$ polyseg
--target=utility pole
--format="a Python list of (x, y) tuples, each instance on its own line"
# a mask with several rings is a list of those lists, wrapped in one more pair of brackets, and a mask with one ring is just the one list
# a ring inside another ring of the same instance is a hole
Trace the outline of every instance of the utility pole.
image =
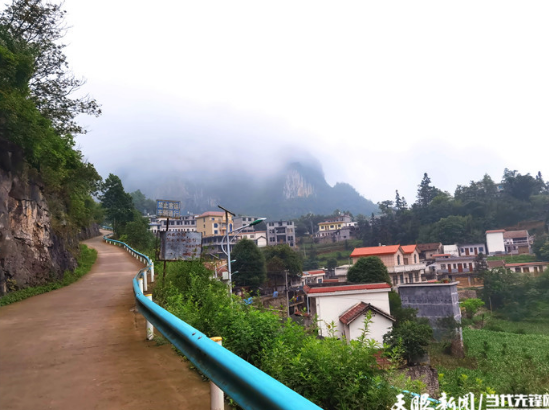
[(290, 317), (290, 313), (289, 296), (288, 278), (287, 276), (288, 272), (289, 271), (285, 270), (285, 287), (286, 291), (287, 309), (287, 313), (288, 317)]
[(233, 216), (235, 216), (236, 215), (225, 208), (219, 205), (217, 206), (225, 212), (226, 232), (225, 236), (227, 249), (227, 265), (229, 281), (229, 296), (233, 295), (232, 294), (232, 282), (231, 259), (230, 253), (229, 232), (229, 214)]

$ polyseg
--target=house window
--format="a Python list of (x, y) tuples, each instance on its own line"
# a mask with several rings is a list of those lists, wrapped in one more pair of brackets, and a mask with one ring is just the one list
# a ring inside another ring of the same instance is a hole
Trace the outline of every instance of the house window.
[(418, 255), (414, 254), (414, 264), (417, 264), (417, 256)]
[(218, 228), (218, 223), (214, 223), (214, 228)]
[(446, 269), (446, 264), (441, 264), (441, 269)]
[(523, 272), (527, 273), (531, 272), (529, 270), (529, 267), (525, 267), (524, 269), (523, 267)]
[(400, 283), (404, 283), (404, 279), (403, 274), (400, 274)]
[(218, 235), (216, 234), (218, 234), (218, 230), (214, 230), (214, 234)]
[(400, 259), (400, 255), (397, 255), (397, 265), (400, 265), (401, 264)]
[(395, 285), (398, 284), (398, 278), (395, 274), (395, 276), (393, 276), (393, 282)]
[(465, 252), (464, 248), (461, 248), (461, 252), (464, 253)]
[(418, 272), (415, 272), (414, 277), (415, 275), (415, 281), (418, 282), (419, 280), (419, 276)]
[(521, 271), (520, 267), (516, 267), (515, 270), (516, 273), (520, 273)]
[(479, 251), (480, 253), (484, 253), (484, 248), (483, 247), (479, 247)]

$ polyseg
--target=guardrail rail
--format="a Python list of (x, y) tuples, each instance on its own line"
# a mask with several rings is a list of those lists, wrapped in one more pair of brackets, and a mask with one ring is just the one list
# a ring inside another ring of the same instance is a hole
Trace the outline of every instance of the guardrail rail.
[[(146, 265), (133, 279), (133, 287), (137, 306), (139, 311), (147, 320), (151, 324), (184, 355), (207, 377), (244, 409), (273, 409), (288, 410), (292, 409), (317, 410), (321, 408), (246, 361), (223, 347), (207, 336), (153, 302), (150, 296), (146, 296), (148, 277), (154, 282), (154, 264), (149, 257), (133, 249), (125, 243), (103, 236), (106, 243), (125, 248), (131, 255)], [(147, 327), (147, 338), (152, 338), (152, 330)]]

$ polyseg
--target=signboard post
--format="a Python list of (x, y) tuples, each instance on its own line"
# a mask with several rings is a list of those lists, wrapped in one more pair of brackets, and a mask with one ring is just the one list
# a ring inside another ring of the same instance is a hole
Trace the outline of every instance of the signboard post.
[(160, 251), (159, 260), (168, 261), (191, 260), (200, 258), (202, 245), (202, 233), (198, 232), (174, 231), (168, 231), (160, 231)]

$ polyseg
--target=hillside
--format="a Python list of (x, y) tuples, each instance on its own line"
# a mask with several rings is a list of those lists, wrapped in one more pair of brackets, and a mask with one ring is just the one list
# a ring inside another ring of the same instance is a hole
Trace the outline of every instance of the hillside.
[(215, 209), (219, 203), (238, 213), (261, 216), (271, 219), (281, 219), (296, 218), (307, 213), (322, 214), (330, 214), (336, 209), (348, 211), (354, 214), (369, 215), (373, 212), (377, 212), (377, 206), (371, 201), (363, 197), (348, 183), (337, 183), (332, 187), (326, 182), (322, 169), (318, 166), (296, 162), (292, 162), (278, 172), (265, 175), (253, 175), (244, 170), (235, 170), (228, 172), (222, 170), (184, 176), (169, 172), (163, 171), (168, 177), (152, 174), (135, 179), (130, 172), (120, 172), (121, 177), (129, 191), (140, 189), (147, 197), (155, 199), (163, 198), (168, 199), (181, 200), (183, 210), (194, 213)]

